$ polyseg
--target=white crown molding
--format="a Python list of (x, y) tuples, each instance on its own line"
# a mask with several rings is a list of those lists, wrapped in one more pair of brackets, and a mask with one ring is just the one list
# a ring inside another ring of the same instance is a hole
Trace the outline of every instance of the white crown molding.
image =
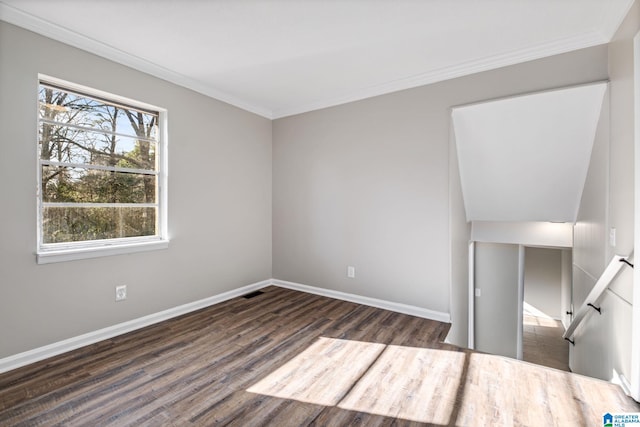
[(322, 288), (286, 281), (276, 279), (272, 279), (271, 283), (276, 286), (341, 300), (383, 309), (414, 316), (447, 323), (451, 322), (450, 314), (410, 305), (373, 298)]
[(633, 0), (627, 0), (628, 4), (623, 15), (603, 15), (603, 23), (600, 29), (575, 37), (535, 46), (531, 48), (483, 58), (372, 86), (359, 89), (343, 96), (324, 99), (298, 106), (272, 110), (266, 107), (253, 104), (230, 94), (115, 48), (19, 10), (0, 2), (0, 19), (50, 38), (103, 57), (208, 96), (269, 119), (276, 119), (343, 104), (472, 74), (593, 46), (608, 43), (633, 4)]
[(348, 95), (309, 103), (303, 106), (273, 110), (273, 119), (277, 119), (344, 104), (382, 95), (461, 77), (555, 55), (608, 43), (611, 40), (598, 31), (594, 31), (587, 34), (534, 46), (528, 49), (524, 49), (466, 62), (432, 71), (357, 90)]
[(272, 120), (272, 112), (267, 108), (247, 102), (233, 95), (229, 94), (173, 71), (94, 39), (90, 38), (17, 9), (0, 2), (0, 20), (4, 21), (52, 39), (86, 51), (159, 78), (245, 110)]
[(271, 280), (266, 280), (245, 286), (210, 297), (175, 307), (162, 311), (77, 336), (0, 359), (0, 373), (5, 372), (92, 344), (176, 317), (185, 314), (234, 298), (267, 286), (271, 284)]

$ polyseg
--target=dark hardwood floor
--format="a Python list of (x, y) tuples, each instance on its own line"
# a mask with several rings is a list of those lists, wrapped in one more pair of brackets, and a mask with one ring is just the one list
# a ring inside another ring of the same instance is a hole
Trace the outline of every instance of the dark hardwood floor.
[(640, 412), (640, 407), (609, 383), (501, 357), (477, 353), (441, 343), (450, 325), (388, 311), (270, 286), (263, 294), (247, 300), (242, 297), (0, 375), (0, 426), (84, 426), (235, 425), (239, 426), (446, 425), (600, 425), (603, 412)]

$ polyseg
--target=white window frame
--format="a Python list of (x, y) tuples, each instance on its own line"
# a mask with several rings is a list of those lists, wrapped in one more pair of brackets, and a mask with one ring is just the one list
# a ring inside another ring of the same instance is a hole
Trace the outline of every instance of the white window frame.
[[(634, 82), (634, 144), (635, 150), (634, 157), (634, 219), (634, 248), (639, 248), (640, 244), (640, 31), (633, 38)], [(640, 401), (640, 269), (634, 269), (632, 316), (631, 355), (630, 390), (630, 394), (634, 400)], [(638, 263), (634, 254), (634, 263)]]
[[(167, 110), (153, 105), (77, 84), (39, 73), (36, 95), (36, 106), (38, 102), (38, 96), (40, 84), (49, 84), (90, 96), (133, 107), (158, 112), (157, 171), (158, 186), (156, 195), (158, 208), (157, 216), (157, 235), (97, 240), (92, 240), (64, 243), (44, 244), (42, 240), (42, 213), (43, 203), (42, 199), (41, 178), (42, 170), (39, 149), (36, 156), (37, 168), (36, 181), (37, 189), (37, 239), (36, 260), (38, 264), (42, 264), (141, 252), (168, 248), (169, 243), (167, 213), (168, 213), (167, 198), (168, 165), (167, 152)], [(41, 125), (37, 106), (36, 116), (37, 126)], [(38, 136), (35, 144), (39, 145)]]

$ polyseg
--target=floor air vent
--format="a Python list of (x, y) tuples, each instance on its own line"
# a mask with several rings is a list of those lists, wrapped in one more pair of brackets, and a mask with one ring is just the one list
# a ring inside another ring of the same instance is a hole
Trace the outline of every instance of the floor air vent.
[(264, 293), (263, 291), (258, 291), (260, 290), (256, 291), (243, 295), (243, 298), (248, 299), (253, 298), (260, 295)]

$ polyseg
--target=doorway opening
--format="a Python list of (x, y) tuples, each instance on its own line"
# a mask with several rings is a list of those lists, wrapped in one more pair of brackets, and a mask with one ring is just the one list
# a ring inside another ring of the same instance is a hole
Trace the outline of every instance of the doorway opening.
[(569, 344), (562, 336), (565, 330), (565, 317), (571, 310), (571, 251), (566, 249), (535, 247), (525, 247), (522, 317), (523, 332), (522, 339), (522, 359), (525, 361), (569, 372)]

